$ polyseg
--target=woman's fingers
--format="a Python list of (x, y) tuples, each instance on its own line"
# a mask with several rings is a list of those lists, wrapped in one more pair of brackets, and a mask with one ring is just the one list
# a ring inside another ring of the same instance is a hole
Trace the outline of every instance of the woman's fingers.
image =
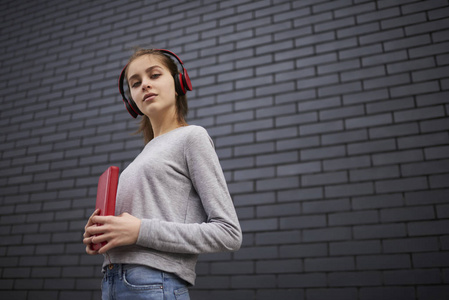
[[(137, 240), (141, 224), (141, 220), (127, 213), (124, 213), (119, 216), (99, 216), (99, 210), (96, 210), (90, 217), (85, 227), (85, 231), (83, 237), (83, 242), (86, 246), (86, 253), (94, 255), (92, 254), (104, 253), (113, 248), (119, 246), (134, 244)], [(97, 251), (92, 250), (91, 245), (104, 243), (107, 243)]]
[(87, 223), (85, 227), (86, 230), (88, 227), (93, 225), (94, 224), (93, 222), (93, 218), (97, 215), (99, 214), (100, 210), (98, 209), (96, 209), (89, 218)]
[(91, 248), (93, 236), (90, 232), (90, 228), (94, 227), (96, 227), (92, 225), (96, 224), (93, 221), (94, 217), (98, 215), (100, 211), (99, 209), (96, 209), (89, 218), (87, 223), (85, 226), (85, 231), (83, 235), (83, 244), (87, 245), (86, 246), (86, 253), (92, 255), (94, 255), (98, 253), (99, 252), (91, 249)]

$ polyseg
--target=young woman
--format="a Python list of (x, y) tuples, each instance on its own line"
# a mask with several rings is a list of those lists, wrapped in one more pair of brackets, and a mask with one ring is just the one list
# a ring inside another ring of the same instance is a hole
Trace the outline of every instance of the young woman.
[[(171, 51), (160, 49), (144, 49), (136, 52), (129, 60), (120, 77), (120, 90), (128, 110), (132, 116), (142, 115), (140, 130), (143, 134), (146, 144), (143, 150), (127, 168), (121, 173), (118, 186), (115, 216), (99, 216), (96, 210), (86, 224), (83, 242), (86, 246), (86, 252), (91, 255), (105, 254), (103, 266), (105, 275), (102, 284), (102, 299), (189, 299), (187, 287), (195, 283), (195, 270), (198, 254), (225, 251), (235, 251), (240, 248), (242, 237), (240, 225), (211, 139), (204, 128), (187, 124), (184, 118), (187, 112), (186, 91), (191, 89), (190, 80), (181, 60)], [(92, 244), (107, 243), (98, 250), (93, 250)], [(128, 98), (124, 94), (123, 79), (129, 90)], [(172, 58), (180, 63), (183, 71), (178, 71), (177, 65)]]

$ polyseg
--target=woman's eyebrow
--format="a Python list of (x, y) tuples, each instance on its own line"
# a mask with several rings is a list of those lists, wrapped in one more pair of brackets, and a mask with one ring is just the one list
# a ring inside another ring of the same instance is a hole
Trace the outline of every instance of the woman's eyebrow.
[[(152, 71), (153, 69), (158, 68), (162, 68), (162, 67), (158, 65), (155, 65), (150, 67), (145, 70), (145, 73), (148, 73)], [(128, 78), (128, 82), (129, 82), (134, 79), (137, 78), (141, 77), (140, 76), (139, 74), (134, 74)]]

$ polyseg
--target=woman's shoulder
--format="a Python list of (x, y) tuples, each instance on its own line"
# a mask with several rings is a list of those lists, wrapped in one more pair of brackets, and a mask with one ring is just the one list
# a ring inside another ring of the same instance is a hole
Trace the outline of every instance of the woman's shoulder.
[(186, 126), (186, 128), (189, 133), (189, 134), (194, 135), (209, 135), (206, 129), (203, 127), (199, 125), (190, 125)]
[(191, 143), (205, 143), (203, 142), (211, 143), (213, 146), (213, 142), (210, 136), (205, 128), (201, 126), (197, 125), (190, 125), (185, 128), (185, 136), (191, 145)]

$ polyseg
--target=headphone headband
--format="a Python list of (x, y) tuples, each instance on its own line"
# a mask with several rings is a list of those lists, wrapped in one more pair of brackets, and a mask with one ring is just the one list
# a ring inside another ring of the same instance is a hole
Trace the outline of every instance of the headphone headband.
[[(181, 59), (177, 55), (171, 51), (164, 49), (153, 49), (153, 51), (158, 51), (168, 55), (175, 58), (181, 66), (182, 72), (174, 75), (175, 87), (176, 92), (181, 96), (186, 94), (187, 90), (192, 91), (192, 86), (191, 81)], [(127, 110), (134, 119), (139, 115), (144, 115), (137, 106), (133, 99), (131, 97), (127, 98), (125, 94), (124, 87), (124, 83), (126, 70), (129, 64), (128, 62), (122, 70), (119, 77), (119, 83), (118, 81), (119, 90)]]

